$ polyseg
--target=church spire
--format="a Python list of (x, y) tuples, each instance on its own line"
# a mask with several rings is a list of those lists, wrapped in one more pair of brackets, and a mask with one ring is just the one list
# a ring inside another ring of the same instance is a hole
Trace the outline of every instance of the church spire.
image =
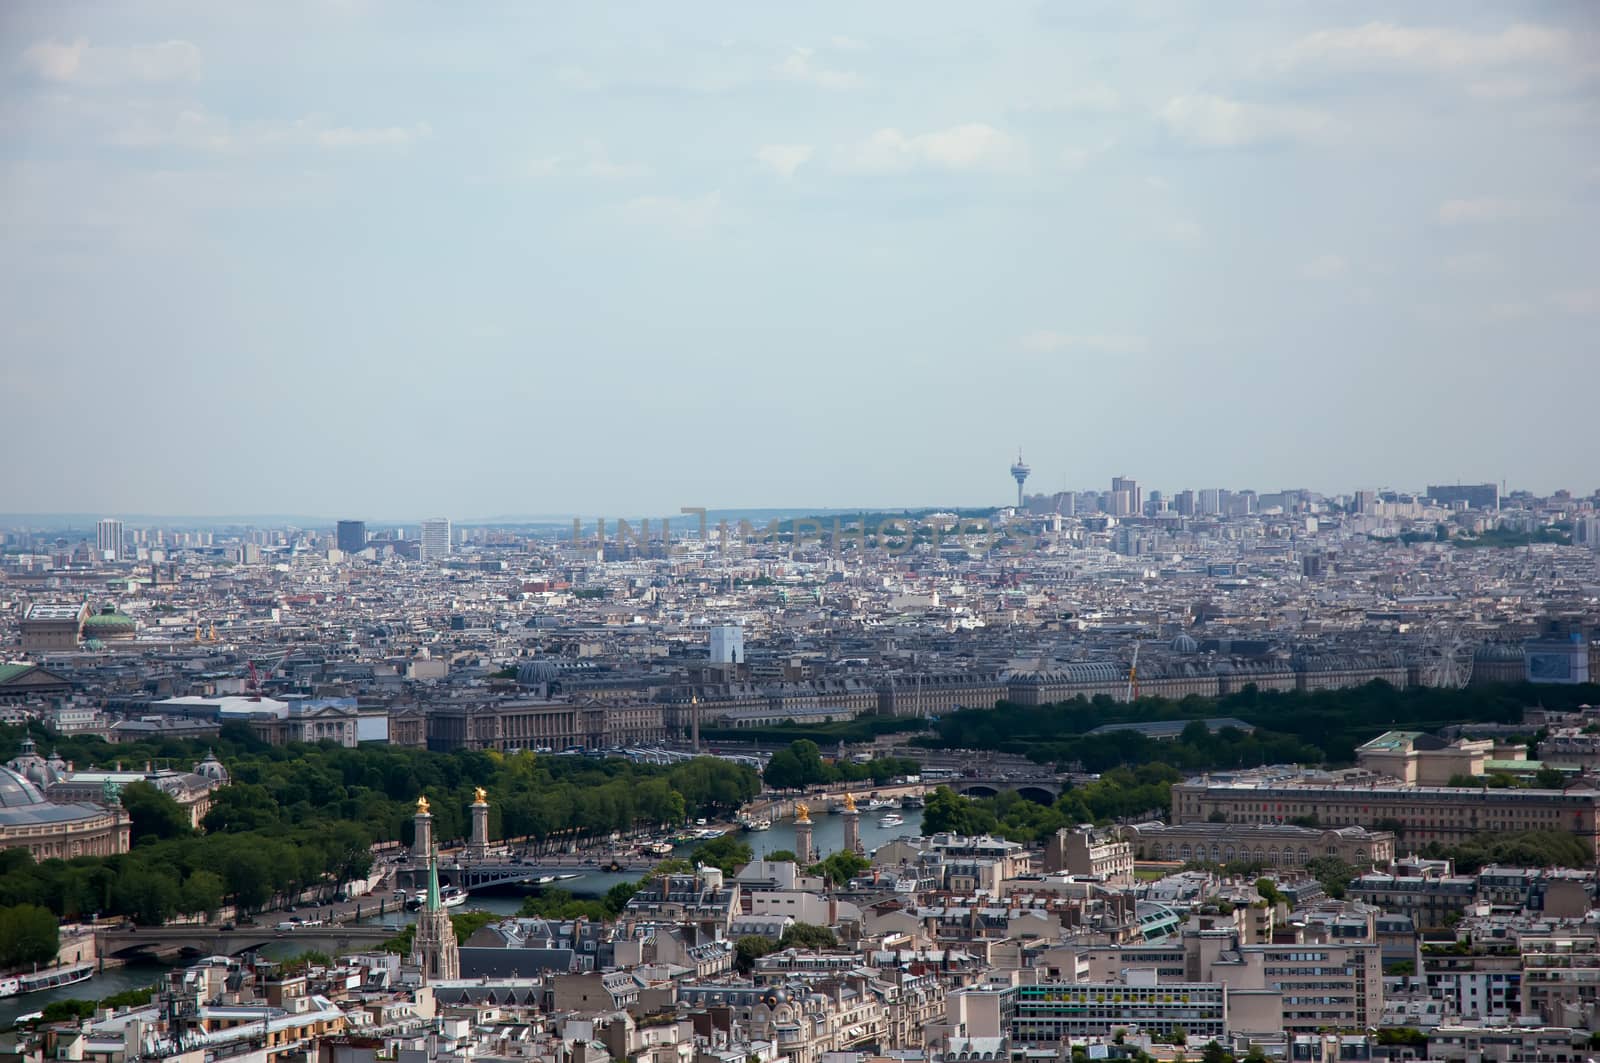
[(441, 902), (437, 866), (437, 854), (436, 849), (430, 852), (429, 875), (427, 890), (426, 907), (427, 911), (438, 911), (441, 907)]

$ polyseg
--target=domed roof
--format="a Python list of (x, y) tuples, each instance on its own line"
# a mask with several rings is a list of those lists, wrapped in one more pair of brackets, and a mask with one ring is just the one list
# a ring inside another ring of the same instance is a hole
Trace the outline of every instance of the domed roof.
[(19, 808), (48, 803), (33, 783), (20, 774), (8, 767), (0, 766), (0, 808)]
[(1197, 653), (1199, 648), (1196, 640), (1186, 633), (1180, 633), (1172, 640), (1170, 648), (1174, 652), (1188, 654)]
[(1488, 661), (1515, 661), (1522, 660), (1525, 656), (1525, 650), (1521, 644), (1504, 642), (1487, 642), (1479, 646), (1475, 653), (1477, 659)]
[(229, 775), (224, 766), (218, 761), (213, 752), (208, 750), (206, 757), (194, 767), (195, 774), (224, 784), (229, 781)]
[(137, 628), (136, 622), (130, 617), (120, 612), (114, 604), (108, 603), (98, 613), (90, 616), (84, 621), (83, 630), (86, 637), (92, 634), (99, 637), (114, 637), (119, 634), (132, 634)]

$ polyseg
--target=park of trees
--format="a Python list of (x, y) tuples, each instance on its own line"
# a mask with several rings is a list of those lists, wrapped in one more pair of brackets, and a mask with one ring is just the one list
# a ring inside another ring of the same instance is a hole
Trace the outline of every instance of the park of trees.
[(840, 782), (873, 782), (881, 785), (896, 777), (915, 774), (921, 769), (916, 761), (901, 758), (879, 757), (860, 764), (848, 760), (824, 761), (817, 743), (802, 738), (773, 753), (762, 776), (766, 785), (774, 789), (795, 789)]
[[(374, 842), (410, 843), (417, 796), (429, 797), (440, 843), (467, 836), (473, 788), (488, 789), (493, 837), (527, 837), (535, 847), (563, 846), (622, 830), (680, 824), (690, 818), (728, 813), (760, 792), (760, 780), (753, 770), (711, 757), (666, 767), (637, 765), (625, 760), (469, 752), (439, 753), (399, 747), (271, 746), (257, 740), (247, 728), (229, 725), (215, 747), (232, 775), (232, 785), (220, 788), (199, 832), (172, 799), (151, 786), (130, 785), (121, 797), (132, 821), (132, 850), (124, 855), (35, 862), (25, 850), (0, 851), (0, 911), (26, 905), (44, 908), (60, 921), (119, 914), (152, 925), (182, 914), (210, 913), (230, 902), (247, 912), (321, 884), (327, 888), (369, 872)], [(111, 745), (97, 738), (57, 736), (38, 730), (39, 743), (81, 766), (150, 760), (185, 766), (204, 757), (205, 744), (172, 740), (142, 745)], [(0, 728), (0, 750), (15, 749), (22, 732)]]
[(1146, 763), (1134, 768), (1114, 768), (1093, 782), (1068, 789), (1052, 805), (1035, 802), (1012, 790), (990, 798), (966, 798), (941, 785), (928, 797), (922, 820), (922, 833), (992, 834), (1024, 844), (1040, 843), (1060, 829), (1084, 823), (1103, 823), (1149, 815), (1164, 816), (1170, 803), (1170, 788), (1182, 775), (1166, 763)]
[[(1353, 689), (1309, 692), (1261, 692), (1252, 685), (1222, 698), (1141, 698), (1129, 704), (1102, 696), (1033, 707), (1001, 702), (993, 709), (963, 709), (939, 718), (931, 733), (911, 738), (912, 744), (943, 748), (995, 750), (1027, 756), (1041, 764), (1075, 765), (1092, 772), (1159, 761), (1185, 771), (1235, 769), (1274, 763), (1349, 764), (1357, 746), (1389, 729), (1432, 731), (1455, 723), (1520, 723), (1524, 706), (1538, 704), (1557, 710), (1600, 701), (1600, 685), (1565, 686), (1513, 684), (1450, 689), (1414, 687), (1401, 690), (1379, 679)], [(1105, 724), (1191, 720), (1176, 742), (1155, 740), (1133, 731), (1090, 733)], [(1232, 717), (1252, 726), (1253, 732), (1223, 726), (1214, 735), (1200, 720)]]

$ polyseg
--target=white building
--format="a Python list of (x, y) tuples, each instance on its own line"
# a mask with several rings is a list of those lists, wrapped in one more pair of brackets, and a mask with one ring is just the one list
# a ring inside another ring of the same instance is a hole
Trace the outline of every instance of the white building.
[(98, 522), (96, 530), (96, 557), (102, 559), (121, 560), (125, 557), (124, 534), (124, 525), (121, 520), (113, 518), (104, 518)]
[(451, 552), (452, 546), (450, 521), (445, 518), (435, 518), (422, 521), (419, 540), (419, 556), (422, 561), (432, 560), (448, 556)]
[(736, 624), (715, 625), (710, 632), (709, 662), (715, 664), (741, 664), (745, 662), (745, 655), (742, 627)]

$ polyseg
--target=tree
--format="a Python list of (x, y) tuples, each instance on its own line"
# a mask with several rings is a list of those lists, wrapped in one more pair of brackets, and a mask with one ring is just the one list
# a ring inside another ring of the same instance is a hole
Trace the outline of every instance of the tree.
[(774, 862), (788, 862), (797, 863), (798, 859), (797, 854), (790, 850), (781, 849), (768, 853), (763, 859)]
[(870, 860), (854, 852), (841, 850), (832, 854), (822, 861), (807, 869), (810, 873), (822, 876), (835, 886), (845, 885), (854, 877), (871, 866)]
[(174, 798), (150, 783), (141, 781), (129, 784), (121, 790), (120, 801), (130, 817), (130, 842), (135, 846), (155, 840), (181, 837), (192, 833), (190, 818)]
[(54, 914), (46, 908), (29, 903), (0, 909), (0, 967), (15, 967), (52, 962), (56, 959), (59, 947), (58, 923)]
[(764, 773), (764, 778), (768, 786), (779, 789), (799, 788), (827, 781), (828, 773), (822, 760), (818, 746), (809, 740), (798, 740), (773, 755)]
[(1313, 877), (1317, 879), (1329, 896), (1336, 899), (1342, 898), (1351, 881), (1356, 877), (1356, 869), (1339, 857), (1323, 856), (1311, 860), (1307, 865), (1307, 869)]
[(627, 881), (618, 883), (610, 888), (604, 896), (603, 903), (609, 912), (615, 915), (623, 911), (629, 901), (642, 885), (638, 882)]
[(1278, 890), (1274, 881), (1269, 878), (1263, 877), (1256, 880), (1255, 884), (1256, 892), (1270, 905), (1275, 905), (1284, 899), (1282, 894)]
[(177, 881), (170, 873), (143, 866), (137, 866), (124, 873), (115, 884), (114, 896), (118, 909), (131, 915), (139, 923), (145, 925), (162, 925), (178, 910), (179, 888)]
[(180, 911), (190, 914), (213, 914), (222, 906), (225, 885), (220, 875), (208, 870), (200, 869), (192, 872), (180, 887), (178, 906)]
[(1535, 777), (1535, 784), (1538, 788), (1555, 790), (1562, 789), (1565, 784), (1565, 775), (1557, 769), (1547, 766), (1540, 768)]
[(831, 929), (802, 922), (796, 922), (788, 927), (778, 941), (778, 949), (796, 948), (809, 949), (835, 948), (838, 944), (836, 937)]
[(697, 848), (692, 855), (698, 863), (719, 868), (727, 875), (733, 875), (739, 867), (750, 862), (754, 858), (751, 846), (732, 835), (724, 835), (707, 842)]
[(757, 935), (741, 936), (736, 943), (735, 967), (739, 972), (747, 974), (753, 969), (755, 960), (776, 950), (777, 944), (765, 937)]

